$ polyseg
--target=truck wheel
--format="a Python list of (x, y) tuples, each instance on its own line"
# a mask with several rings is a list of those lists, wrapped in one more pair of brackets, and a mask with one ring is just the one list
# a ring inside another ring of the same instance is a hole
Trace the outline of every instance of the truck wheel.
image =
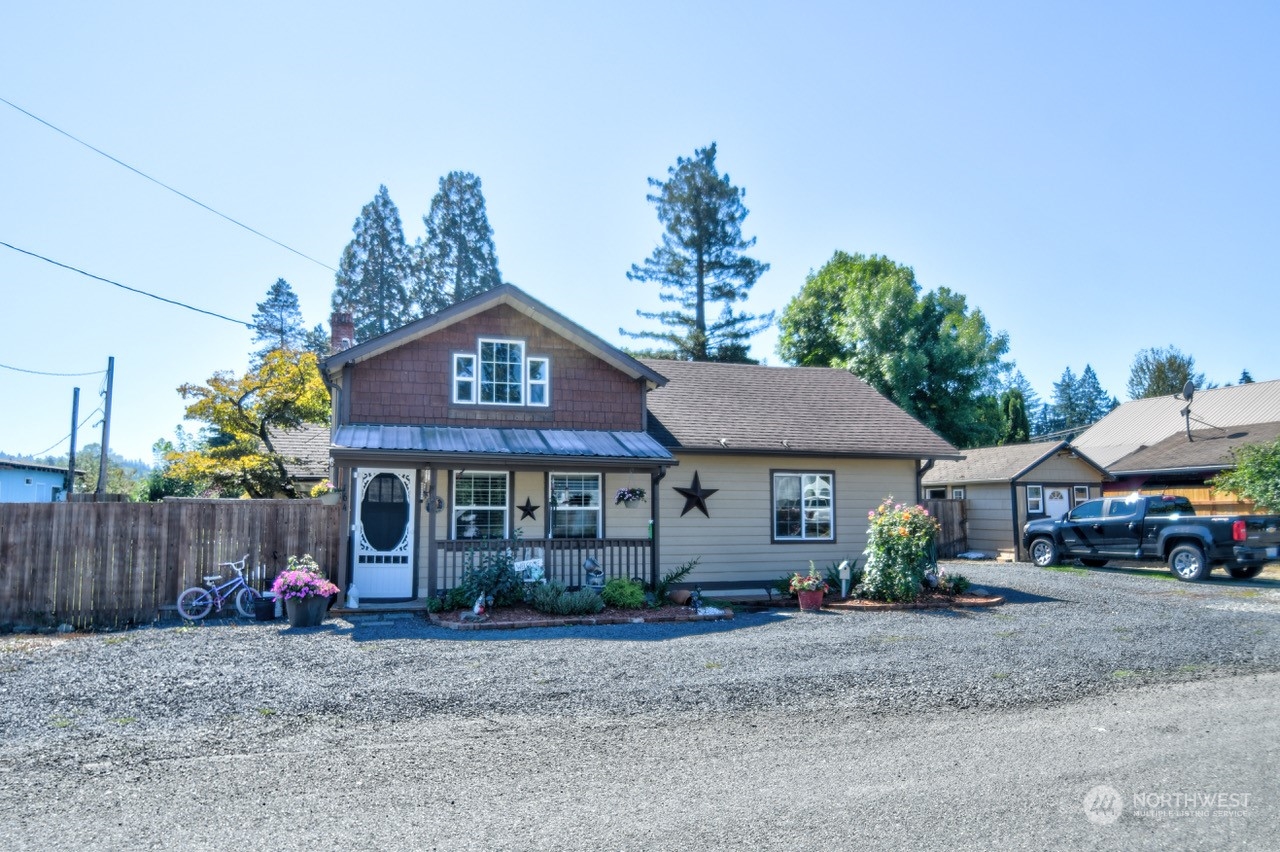
[(1170, 552), (1168, 558), (1168, 564), (1171, 571), (1178, 579), (1186, 581), (1197, 581), (1205, 579), (1210, 574), (1210, 565), (1206, 560), (1202, 549), (1194, 544), (1185, 543), (1175, 546)]
[(1248, 579), (1257, 576), (1263, 569), (1265, 565), (1240, 566), (1238, 565), (1228, 565), (1227, 570), (1231, 577), (1235, 579)]
[(1108, 564), (1109, 560), (1105, 559), (1089, 558), (1081, 558), (1080, 560), (1083, 565), (1090, 568), (1102, 568)]
[(1030, 546), (1030, 553), (1034, 564), (1038, 567), (1048, 567), (1058, 562), (1058, 549), (1054, 542), (1048, 538), (1041, 537), (1033, 540)]

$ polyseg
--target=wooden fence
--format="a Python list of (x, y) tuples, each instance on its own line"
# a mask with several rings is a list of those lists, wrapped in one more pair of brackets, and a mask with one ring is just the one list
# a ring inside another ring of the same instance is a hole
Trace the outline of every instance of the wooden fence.
[(920, 502), (939, 523), (940, 530), (936, 543), (936, 555), (938, 559), (950, 559), (967, 550), (966, 513), (967, 506), (965, 500), (941, 499), (927, 499)]
[(256, 567), (254, 586), (265, 586), (286, 563), (288, 556), (309, 553), (334, 576), (340, 556), (340, 506), (326, 506), (315, 500), (232, 500), (168, 499), (160, 503), (0, 503), (0, 624), (54, 625), (68, 623), (78, 628), (118, 627), (155, 621), (162, 608), (173, 606), (181, 589), (201, 584), (203, 576), (219, 573), (216, 563), (237, 560), (248, 552), (250, 565)]

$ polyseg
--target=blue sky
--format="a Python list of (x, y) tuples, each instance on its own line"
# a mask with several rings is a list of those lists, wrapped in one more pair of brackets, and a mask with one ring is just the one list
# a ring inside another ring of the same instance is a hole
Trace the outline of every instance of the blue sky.
[[(1011, 338), (1010, 355), (1043, 398), (1064, 370), (1092, 365), (1105, 389), (1122, 400), (1133, 356), (1144, 347), (1178, 345), (1215, 383), (1280, 378), (1275, 346), (1280, 129), (1280, 5), (1272, 3), (933, 4), (651, 2), (618, 9), (591, 3), (217, 3), (189, 9), (168, 2), (10, 4), (0, 36), (0, 96), (209, 205), (334, 267), (361, 207), (385, 183), (413, 241), (442, 175), (458, 168), (481, 176), (503, 277), (611, 341), (643, 324), (633, 311), (659, 307), (654, 287), (626, 281), (625, 271), (650, 253), (660, 234), (645, 179), (715, 140), (719, 167), (747, 192), (745, 232), (758, 238), (754, 256), (771, 264), (746, 306), (754, 312), (779, 310), (836, 250), (880, 254), (913, 267), (922, 287), (956, 289)], [(229, 224), (0, 104), (0, 240), (140, 289), (246, 320), (279, 276), (298, 292), (307, 325), (327, 320), (333, 273)], [(124, 292), (0, 247), (0, 285), (5, 317), (0, 364), (55, 373), (99, 370), (116, 358), (112, 449), (141, 459), (183, 419), (177, 385), (247, 364), (248, 330)], [(69, 431), (71, 387), (80, 384), (82, 418), (97, 405), (101, 377), (45, 377), (0, 368), (0, 452), (39, 453)], [(756, 338), (752, 354), (779, 364), (772, 330)]]

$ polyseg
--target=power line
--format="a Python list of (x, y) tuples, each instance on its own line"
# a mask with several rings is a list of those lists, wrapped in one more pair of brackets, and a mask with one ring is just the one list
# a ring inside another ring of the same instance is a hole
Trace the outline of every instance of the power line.
[(78, 377), (99, 375), (105, 372), (101, 370), (85, 372), (49, 372), (19, 368), (4, 364), (0, 364), (0, 368), (11, 370), (17, 372), (35, 375), (59, 377)]
[(336, 269), (290, 246), (271, 237), (232, 217), (219, 211), (183, 192), (153, 177), (65, 131), (23, 108), (0, 96), (0, 101), (56, 132), (146, 179), (217, 216), (302, 258), (312, 262), (336, 274)]
[(254, 327), (251, 323), (211, 311), (196, 307), (186, 303), (164, 297), (93, 274), (78, 268), (52, 259), (31, 251), (17, 247), (1, 240), (0, 245), (21, 253), (99, 281), (163, 302), (250, 328)]
[[(69, 432), (58, 441), (46, 449), (32, 455), (32, 458), (38, 458), (45, 455), (53, 450), (69, 439), (72, 433)], [(82, 429), (94, 415), (104, 412), (100, 406), (90, 413), (76, 428), (78, 430)]]

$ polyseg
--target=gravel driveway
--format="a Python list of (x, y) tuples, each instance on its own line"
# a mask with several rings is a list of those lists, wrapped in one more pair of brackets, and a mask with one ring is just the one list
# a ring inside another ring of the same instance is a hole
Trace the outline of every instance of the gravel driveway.
[[(230, 621), (190, 627), (177, 624), (35, 644), (29, 637), (0, 637), (0, 813), (0, 847), (39, 848), (72, 838), (93, 848), (164, 848), (174, 835), (140, 828), (133, 832), (117, 817), (129, 794), (157, 797), (153, 825), (168, 825), (163, 804), (201, 791), (158, 787), (184, 784), (170, 771), (159, 782), (146, 768), (307, 752), (310, 770), (302, 786), (332, 819), (352, 797), (324, 783), (336, 764), (348, 766), (347, 784), (374, 784), (405, 755), (393, 753), (354, 770), (348, 764), (355, 748), (415, 730), (414, 762), (441, 770), (424, 782), (437, 806), (450, 801), (448, 848), (516, 848), (487, 833), (467, 833), (473, 818), (486, 825), (504, 793), (483, 787), (494, 766), (524, 766), (519, 778), (538, 777), (601, 751), (651, 767), (634, 781), (636, 800), (669, 802), (673, 789), (693, 797), (699, 784), (679, 768), (707, 739), (731, 743), (749, 761), (782, 740), (792, 724), (832, 736), (852, 721), (906, 735), (945, 719), (1033, 719), (1086, 702), (1156, 690), (1192, 688), (1280, 672), (1280, 581), (1179, 583), (1157, 572), (1039, 570), (1027, 565), (967, 564), (951, 566), (1009, 601), (993, 609), (867, 613), (744, 612), (728, 623), (634, 625), (462, 633), (437, 628), (418, 618), (337, 620), (313, 630), (290, 630), (280, 624)], [(269, 773), (258, 778), (201, 782), (250, 835), (246, 815), (269, 813), (282, 781)], [(743, 791), (744, 822), (773, 799), (825, 793), (806, 789), (803, 771), (778, 774), (776, 789)], [(591, 789), (575, 789), (540, 790), (538, 800), (562, 818), (593, 801)], [(790, 845), (780, 837), (721, 837), (723, 848)], [(528, 846), (598, 848), (607, 844), (559, 834)], [(651, 835), (628, 835), (645, 846), (667, 848), (673, 826)], [(653, 743), (669, 756), (671, 770), (655, 774)], [(391, 835), (385, 844), (415, 849), (435, 844)], [(374, 816), (360, 837), (378, 838), (386, 823)], [(217, 837), (196, 833), (187, 844), (217, 848)], [(454, 788), (480, 790), (461, 802), (448, 798)], [(260, 774), (280, 760), (250, 760)], [(504, 790), (515, 801), (523, 794), (519, 784)], [(291, 845), (275, 833), (267, 848)], [(645, 731), (644, 746), (629, 739)]]

